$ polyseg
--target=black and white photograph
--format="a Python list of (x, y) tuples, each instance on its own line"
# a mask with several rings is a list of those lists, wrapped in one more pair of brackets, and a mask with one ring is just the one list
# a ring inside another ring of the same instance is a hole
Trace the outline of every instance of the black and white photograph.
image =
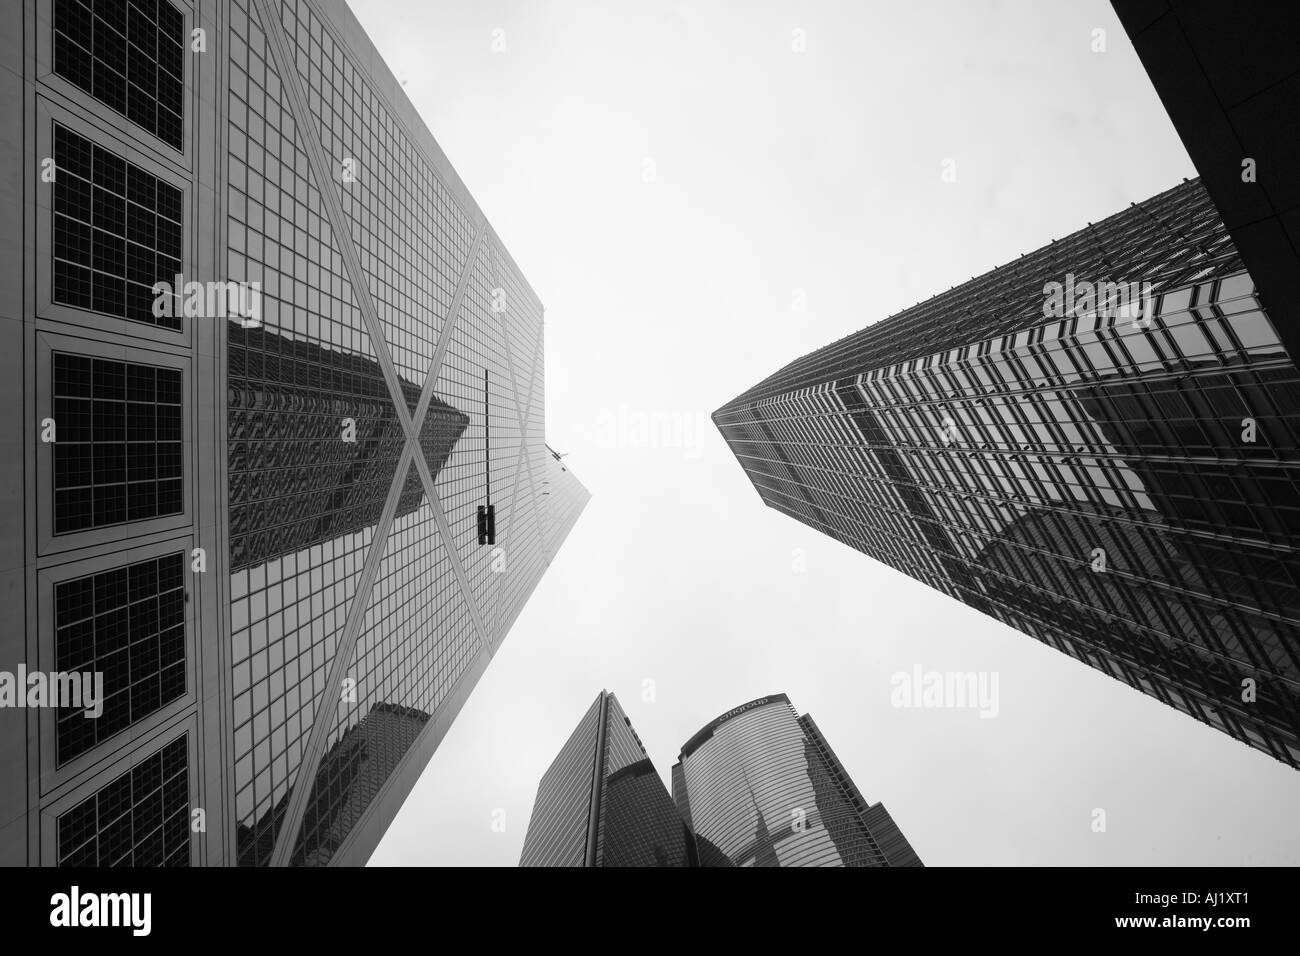
[(909, 873), (763, 888), (811, 904), (942, 924), (987, 917), (1004, 931), (1240, 945), (1284, 918), (1280, 894), (1300, 854), (1300, 3), (1270, 0), (0, 0), (0, 506), (0, 879), (0, 915), (16, 933), (199, 946), (195, 898), (234, 918), (280, 920), (308, 905), (330, 942), (329, 909), (456, 910), (458, 895), (531, 900), (553, 919), (565, 894), (728, 893), (727, 884), (566, 884), (550, 868), (907, 868)]

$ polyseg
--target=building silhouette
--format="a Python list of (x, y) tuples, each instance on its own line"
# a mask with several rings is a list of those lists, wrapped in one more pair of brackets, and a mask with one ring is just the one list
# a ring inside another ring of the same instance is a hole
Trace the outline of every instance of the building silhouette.
[(1290, 3), (1254, 3), (1239, 5), (1228, 12), (1211, 0), (1111, 0), (1116, 13), (1250, 273), (1288, 354), (1300, 355), (1300, 308), (1290, 290), (1300, 266), (1300, 231), (1295, 223), (1300, 206), (1300, 183), (1292, 172), (1300, 166), (1300, 139), (1288, 134), (1300, 95), (1300, 8)]
[(921, 862), (882, 804), (868, 805), (809, 714), (799, 717), (785, 694), (774, 694), (742, 704), (705, 725), (684, 746), (672, 770), (673, 798), (700, 845), (709, 847), (700, 857), (720, 855), (720, 865), (785, 867), (824, 866), (922, 866)]
[(615, 694), (601, 691), (541, 779), (520, 859), (520, 866), (589, 867), (680, 867), (697, 865), (693, 840)]
[(1295, 767), (1300, 761), (1300, 376), (1231, 237), (1200, 180), (1189, 181), (790, 363), (716, 411), (713, 418), (765, 504)]
[[(0, 52), (0, 118), (11, 133), (0, 147), (14, 176), (0, 192), (0, 235), (12, 254), (4, 278), (0, 392), (22, 424), (4, 455), (0, 541), (0, 667), (103, 673), (104, 713), (92, 721), (77, 710), (8, 712), (0, 729), (0, 864), (347, 865), (366, 861), (575, 522), (589, 495), (545, 441), (542, 304), (345, 4), (303, 0), (238, 0), (210, 5), (168, 0), (30, 0), (6, 6), (6, 23), (22, 26)], [(492, 543), (479, 544), (477, 511), (492, 507)], [(206, 39), (203, 56), (190, 50), (198, 29)]]

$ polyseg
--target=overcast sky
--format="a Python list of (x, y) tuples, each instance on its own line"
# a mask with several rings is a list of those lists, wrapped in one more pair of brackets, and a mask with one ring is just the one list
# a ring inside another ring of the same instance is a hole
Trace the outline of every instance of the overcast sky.
[[(546, 433), (594, 497), (370, 861), (374, 864), (516, 865), (539, 779), (601, 687), (616, 692), (665, 782), (680, 745), (707, 721), (745, 700), (784, 690), (801, 713), (810, 711), (867, 799), (883, 801), (926, 864), (1300, 864), (1300, 773), (765, 507), (707, 415), (788, 361), (1196, 175), (1108, 2), (652, 2), (352, 0), (354, 11), (546, 306)], [(891, 674), (923, 670), (997, 672), (999, 712), (891, 707)], [(660, 447), (639, 447), (638, 415), (676, 424)], [(1095, 808), (1106, 810), (1106, 832), (1092, 832)], [(944, 160), (955, 160), (956, 182), (941, 180)], [(1105, 52), (1093, 53), (1094, 28), (1105, 30)]]

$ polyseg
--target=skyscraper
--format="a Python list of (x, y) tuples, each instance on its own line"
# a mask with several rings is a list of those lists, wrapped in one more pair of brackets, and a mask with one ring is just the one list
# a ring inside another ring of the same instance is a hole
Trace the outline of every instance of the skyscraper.
[(717, 853), (735, 866), (921, 866), (919, 859), (882, 804), (868, 805), (809, 714), (799, 717), (785, 694), (775, 694), (744, 703), (713, 720), (686, 742), (672, 771), (673, 798), (701, 846), (701, 861)]
[(715, 412), (714, 419), (765, 504), (1295, 767), (1300, 758), (1300, 377), (1211, 198), (1197, 179), (1180, 185), (790, 363)]
[(663, 783), (614, 694), (601, 691), (540, 781), (520, 861), (521, 866), (629, 867), (634, 866), (680, 867), (694, 865), (694, 843)]
[(0, 234), (4, 247), (1, 395), (22, 425), (7, 439), (0, 513), (0, 669), (101, 674), (104, 712), (90, 720), (77, 708), (0, 711), (0, 837), (0, 863), (331, 865), (365, 862), (581, 512), (588, 493), (544, 442), (543, 306), (344, 3), (310, 1), (5, 0), (3, 18), (16, 32), (0, 52), (0, 109), (6, 177), (0, 189)]

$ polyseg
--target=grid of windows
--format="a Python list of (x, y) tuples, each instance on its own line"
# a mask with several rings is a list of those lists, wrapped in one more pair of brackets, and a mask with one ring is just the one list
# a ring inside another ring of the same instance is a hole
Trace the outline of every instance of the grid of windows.
[[(519, 441), (519, 428), (505, 338), (509, 324), (502, 321), (505, 316), (491, 312), (491, 254), (486, 243), (475, 261), (462, 305), (439, 371), (435, 392), (446, 401), (472, 412), (472, 425), (443, 471), (437, 476), (436, 489), (477, 605), (483, 609), (485, 628), (493, 632), (503, 574), (493, 571), (493, 547), (479, 546), (476, 531), (477, 507), (489, 500), (485, 471), (485, 420), (490, 429), (492, 499), (497, 509), (498, 545), (512, 551), (507, 513), (514, 510), (522, 486), (508, 499), (505, 490), (515, 484)], [(520, 329), (508, 331), (514, 337), (531, 332), (530, 316), (521, 316)], [(487, 371), (488, 392), (485, 407), (483, 371)]]
[(685, 745), (673, 774), (675, 800), (686, 812), (699, 839), (721, 850), (736, 866), (796, 867), (817, 866), (888, 866), (863, 817), (865, 803), (821, 740), (808, 734), (784, 694), (752, 701), (709, 724)]
[[(322, 762), (296, 844), (294, 863), (326, 863), (332, 844), (346, 835), (344, 827), (356, 824), (366, 804), (356, 806), (361, 793), (374, 794), (378, 786), (357, 791), (347, 783), (359, 773), (359, 763), (371, 758), (391, 772), (415, 737), (407, 732), (410, 721), (376, 720), (375, 713), (398, 708), (405, 714), (433, 714), (479, 650), (475, 628), (444, 549), (431, 511), (425, 504), (415, 513), (395, 522), (388, 539), (347, 675), (356, 698), (339, 706), (328, 746), (336, 758)], [(345, 753), (345, 742), (362, 735), (368, 747)], [(340, 813), (344, 804), (355, 807), (356, 813)]]
[[(542, 308), (524, 280), (494, 242), (486, 284), (477, 278), (466, 294), (476, 306), (461, 318), (486, 339), (494, 326), (500, 330), (500, 344), (480, 346), (476, 353), (453, 342), (438, 386), (440, 394), (470, 392), (476, 362), (485, 355), (490, 367), (491, 475), (498, 516), (498, 542), (509, 556), (510, 574), (499, 574), (499, 555), (491, 548), (473, 548), (475, 482), (468, 478), (457, 487), (449, 480), (440, 482), (439, 492), (475, 594), (488, 597), (495, 588), (495, 608), (489, 626), (494, 644), (503, 638), (545, 567), (548, 553), (553, 553), (589, 496), (579, 482), (559, 464), (544, 443), (543, 400), (544, 358)], [(492, 313), (490, 296), (493, 289), (501, 289), (503, 313)], [(523, 416), (523, 432), (514, 406), (516, 401)], [(495, 383), (507, 385), (510, 393), (499, 392)]]
[[(615, 695), (601, 691), (540, 781), (519, 864), (540, 867), (592, 865), (604, 867), (652, 866), (677, 867), (691, 865), (688, 831)], [(591, 846), (592, 800), (597, 758), (601, 757), (597, 793), (595, 845)]]
[(325, 866), (361, 819), (391, 773), (396, 769), (427, 723), (430, 715), (420, 710), (381, 702), (372, 708), (361, 721), (351, 726), (322, 756), (290, 863), (295, 866)]
[(58, 534), (183, 512), (183, 466), (182, 371), (175, 369), (55, 352), (53, 356), (53, 403), (57, 439), (54, 445), (54, 530)]
[(57, 123), (54, 127), (56, 175), (54, 186), (53, 239), (53, 302), (179, 331), (182, 326), (175, 300), (163, 316), (154, 315), (154, 284), (164, 281), (171, 285), (182, 270), (182, 191)]
[[(716, 412), (715, 420), (766, 503), (1295, 766), (1300, 762), (1300, 571), (1289, 557), (1300, 542), (1300, 379), (1198, 182), (1189, 183), (944, 296), (947, 316), (929, 302), (796, 362)], [(1060, 320), (1042, 317), (1044, 269), (1085, 274), (1061, 261), (1061, 251), (1084, 243), (1127, 268), (1157, 268), (1156, 295), (1139, 316), (1078, 307)], [(1039, 313), (1024, 310), (1012, 325), (986, 325), (996, 336), (927, 355), (934, 329), (951, 338), (952, 316), (995, 314), (976, 294), (1004, 304), (1035, 297)], [(1240, 705), (1241, 681), (1267, 680), (1281, 692), (1250, 708)], [(1166, 236), (1149, 228), (1153, 220), (1188, 232)]]
[(327, 157), (352, 160), (352, 179), (336, 178), (343, 207), (395, 365), (402, 375), (423, 384), (457, 281), (472, 246), (473, 230), (469, 217), (371, 87), (370, 83), (306, 2), (284, 0), (276, 5), (290, 47), (296, 52), (303, 85), (312, 101), (314, 131), (319, 135)]
[(608, 771), (603, 787), (600, 824), (601, 836), (600, 867), (685, 867), (690, 865), (689, 835), (651, 760), (643, 758), (616, 771)]
[[(378, 523), (406, 438), (377, 362), (258, 328), (244, 328), (232, 323), (228, 335), (228, 406), (231, 567), (235, 569), (263, 562), (323, 540), (353, 532)], [(437, 474), (468, 424), (468, 416), (434, 399), (422, 424), (421, 445), (432, 474)], [(423, 495), (417, 473), (410, 473), (396, 511), (399, 517), (414, 511)], [(343, 427), (349, 419), (354, 427), (353, 440), (344, 440)]]
[(57, 822), (58, 866), (98, 867), (121, 866), (189, 866), (191, 833), (187, 738), (182, 735), (60, 816)]
[(549, 554), (553, 555), (557, 552), (582, 509), (590, 498), (590, 494), (563, 462), (559, 455), (547, 446), (537, 465), (542, 506), (538, 509), (541, 536)]
[[(927, 554), (937, 559), (944, 577), (934, 586), (1057, 646), (1063, 630), (1080, 639), (1061, 648), (1078, 657), (1080, 645), (1109, 661), (1101, 669), (1245, 740), (1260, 736), (1249, 724), (1219, 709), (1235, 698), (1242, 674), (1271, 673), (1293, 682), (1300, 674), (1291, 618), (1300, 601), (1294, 568), (1275, 549), (1296, 532), (1293, 477), (1270, 463), (1244, 469), (1231, 462), (1189, 462), (1174, 440), (1166, 453), (1143, 427), (1174, 420), (1174, 406), (1166, 402), (1164, 415), (1141, 412), (1140, 394), (1164, 392), (1186, 410), (1199, 393), (1160, 383), (1132, 382), (1114, 389), (1021, 394), (1013, 407), (1029, 416), (1039, 400), (1056, 409), (1045, 421), (1072, 429), (1071, 444), (1030, 448), (1059, 454), (1022, 455), (1007, 422), (995, 416), (959, 420), (948, 448), (935, 437), (939, 419), (919, 405), (875, 405), (850, 415), (869, 454), (898, 466), (878, 474), (853, 475), (831, 461), (824, 472), (805, 467), (791, 487), (817, 497), (822, 505), (816, 527), (840, 527), (844, 541), (915, 577)], [(1269, 374), (1258, 366), (1233, 377), (1242, 386), (1219, 399), (1231, 416), (1220, 424), (1203, 417), (1198, 424), (1223, 436), (1254, 415), (1261, 429), (1288, 444), (1296, 415), (1281, 412), (1294, 385), (1247, 388), (1249, 380)], [(1283, 728), (1295, 723), (1294, 706), (1284, 699), (1254, 708), (1256, 717)], [(1147, 679), (1150, 669), (1178, 676), (1183, 694), (1159, 686)], [(1065, 597), (1079, 608), (1043, 616), (1024, 608), (1057, 604)], [(774, 506), (782, 507), (781, 491), (753, 470), (757, 484)], [(1107, 575), (1089, 573), (1094, 548), (1108, 556)], [(915, 429), (886, 427), (910, 415), (919, 419)], [(1276, 742), (1264, 748), (1289, 760), (1286, 748)], [(1235, 536), (1230, 547), (1217, 540), (1226, 527)], [(1126, 629), (1123, 642), (1113, 637), (1117, 621)], [(753, 444), (737, 442), (738, 454), (749, 455)], [(1171, 525), (1205, 534), (1175, 535)], [(813, 432), (824, 425), (817, 419), (804, 420)], [(782, 444), (794, 456), (806, 450)]]
[[(503, 632), (495, 608), (508, 587), (514, 615), (547, 565), (536, 515), (511, 522), (521, 456), (537, 461), (541, 444), (541, 306), (510, 263), (499, 280), (493, 263), (501, 257), (492, 237), (473, 263), (472, 285), (443, 361), (458, 370), (454, 386), (439, 381), (417, 439), (453, 536), (444, 542), (417, 468), (395, 475), (405, 439), (398, 408), (417, 406), (476, 228), (460, 194), (441, 181), (419, 140), (409, 135), (311, 6), (293, 1), (269, 5), (278, 23), (263, 23), (258, 5), (231, 0), (229, 45), (227, 274), (232, 281), (262, 282), (263, 328), (228, 327), (232, 633), (235, 664), (235, 779), (240, 863), (262, 865), (271, 859), (301, 774), (312, 786), (287, 859), (297, 865), (324, 865), (369, 811), (371, 798), (405, 758), (420, 728), (482, 654), (474, 609), (465, 602), (453, 562), (459, 554), (490, 640)], [(491, 380), (493, 498), (508, 565), (476, 545), (475, 513), (484, 496), (483, 368)], [(348, 672), (357, 696), (336, 707), (339, 691), (324, 687), (353, 600), (366, 602)], [(372, 343), (342, 251), (355, 250), (386, 341)], [(393, 478), (403, 483), (383, 555), (369, 551)], [(354, 177), (322, 174), (314, 165), (317, 138), (330, 159), (351, 159)], [(529, 449), (520, 441), (515, 395), (535, 394)], [(317, 765), (301, 768), (314, 719), (329, 727)], [(509, 322), (490, 309), (495, 284), (515, 303)], [(354, 591), (366, 561), (378, 563), (371, 593)], [(289, 58), (281, 64), (268, 30), (282, 31)], [(337, 189), (347, 226), (331, 222), (332, 189)], [(294, 115), (292, 85), (300, 88), (311, 115)], [(356, 423), (355, 444), (338, 440), (343, 417)], [(384, 380), (383, 351), (392, 357), (398, 381)], [(561, 537), (576, 509), (551, 525)], [(511, 363), (507, 327), (517, 349)]]
[[(337, 185), (394, 363), (404, 378), (423, 382), (455, 286), (473, 245), (470, 221), (307, 3), (280, 4), (282, 27), (298, 51), (303, 83), (312, 97), (315, 126), (329, 155), (355, 158), (359, 174), (354, 181)], [(446, 403), (471, 415), (471, 422), (441, 472), (435, 471), (438, 495), (489, 635), (502, 634), (497, 622), (507, 581), (527, 581), (544, 568), (541, 536), (532, 528), (532, 547), (520, 546), (530, 529), (520, 527), (517, 539), (507, 539), (515, 497), (501, 493), (516, 486), (515, 467), (523, 470), (521, 493), (535, 481), (542, 442), (541, 361), (542, 309), (534, 293), (493, 241), (488, 241), (473, 262), (469, 283), (439, 374), (435, 394)], [(476, 510), (485, 501), (483, 370), (488, 372), (494, 502), (498, 502), (499, 543), (511, 554), (537, 564), (503, 575), (492, 548), (477, 547)], [(528, 421), (529, 446), (523, 464), (516, 466), (521, 440), (514, 402), (525, 394), (535, 395)], [(418, 394), (407, 393), (408, 405), (413, 408)]]
[[(228, 359), (234, 376), (229, 398), (231, 493), (231, 605), (234, 652), (234, 760), (240, 865), (264, 865), (269, 861), (294, 787), (313, 720), (373, 534), (373, 526), (393, 478), (402, 440), (391, 401), (377, 373), (378, 363), (311, 171), (302, 136), (312, 136), (309, 117), (301, 128), (270, 56), (266, 36), (246, 0), (230, 3), (228, 126), (227, 275), (232, 281), (261, 282), (263, 327), (259, 334), (228, 323)], [(356, 422), (358, 443), (351, 446), (340, 440), (344, 417)]]
[(56, 671), (103, 675), (102, 713), (93, 719), (87, 717), (84, 708), (60, 709), (57, 724), (57, 762), (63, 764), (185, 694), (185, 606), (184, 553), (179, 552), (58, 583), (54, 590)]
[(53, 0), (54, 72), (174, 148), (183, 151), (184, 67), (186, 43), (184, 15), (167, 0)]
[(879, 369), (924, 355), (932, 362), (948, 355), (951, 341), (979, 342), (1024, 332), (1042, 324), (1045, 286), (1071, 275), (1091, 281), (1150, 281), (1156, 292), (1184, 288), (1206, 278), (1242, 272), (1243, 264), (1209, 196), (1199, 180), (1191, 180), (930, 299), (799, 358), (737, 397), (728, 406), (787, 394), (864, 371), (863, 356), (870, 356), (870, 369)]
[(605, 733), (604, 761), (597, 832), (597, 865), (604, 867), (652, 866), (657, 867), (684, 867), (690, 864), (690, 851), (683, 821), (616, 696), (608, 693)]
[(600, 721), (604, 712), (602, 692), (591, 705), (543, 776), (539, 784), (521, 855), (520, 865), (544, 867), (582, 867), (586, 863), (595, 753), (601, 733)]
[(236, 808), (239, 820), (239, 864), (264, 866), (269, 860), (285, 807), (290, 798), (315, 713), (323, 699), (329, 670), (374, 532), (369, 529), (316, 543), (300, 551), (231, 573), (231, 614), (233, 675)]

